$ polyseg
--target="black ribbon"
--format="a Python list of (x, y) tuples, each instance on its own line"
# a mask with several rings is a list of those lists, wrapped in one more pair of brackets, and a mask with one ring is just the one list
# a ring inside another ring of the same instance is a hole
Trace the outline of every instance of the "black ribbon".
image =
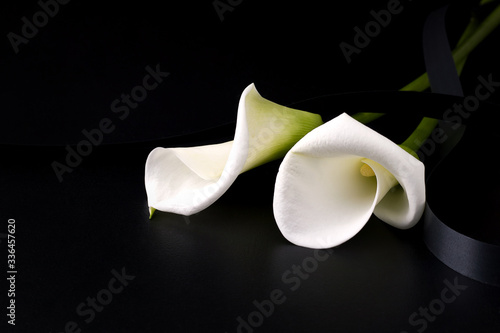
[[(452, 269), (463, 275), (486, 284), (500, 286), (500, 246), (477, 240), (457, 231), (439, 219), (433, 212), (427, 202), (423, 220), (423, 236), (426, 246), (439, 260)], [(447, 5), (429, 14), (423, 30), (423, 45), (425, 64), (431, 87), (432, 92), (463, 97), (463, 92), (449, 45), (445, 27), (445, 20)], [(430, 165), (426, 164), (426, 169), (430, 168), (426, 179), (428, 182), (433, 170), (458, 143), (464, 134), (465, 126), (461, 126), (457, 129), (453, 129), (454, 125), (444, 121), (440, 121), (439, 126), (449, 138), (441, 148), (438, 162)]]

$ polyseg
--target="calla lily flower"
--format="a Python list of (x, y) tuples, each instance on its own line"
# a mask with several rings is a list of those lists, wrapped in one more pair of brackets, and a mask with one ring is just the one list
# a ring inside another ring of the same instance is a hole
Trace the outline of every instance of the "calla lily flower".
[(284, 156), (293, 145), (307, 133), (323, 123), (320, 115), (281, 106), (264, 98), (258, 93), (253, 83), (243, 91), (239, 103), (234, 141), (187, 148), (155, 148), (148, 156), (145, 168), (145, 184), (151, 216), (155, 210), (171, 212), (188, 216), (197, 213), (209, 206), (222, 196), (235, 180), (239, 174), (270, 161)]
[(283, 236), (296, 245), (312, 248), (327, 248), (336, 246), (348, 240), (361, 230), (373, 213), (381, 220), (397, 228), (404, 229), (414, 226), (422, 215), (425, 203), (424, 165), (404, 149), (346, 114), (342, 114), (307, 134), (287, 153), (280, 166), (276, 181), (273, 206), (276, 222)]

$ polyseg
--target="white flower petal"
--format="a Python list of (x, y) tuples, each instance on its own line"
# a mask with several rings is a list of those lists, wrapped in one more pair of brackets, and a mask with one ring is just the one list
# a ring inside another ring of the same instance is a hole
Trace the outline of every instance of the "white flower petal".
[(145, 173), (145, 182), (149, 206), (161, 211), (171, 212), (186, 215), (194, 214), (206, 208), (213, 203), (226, 192), (239, 174), (264, 163), (283, 156), (299, 139), (312, 129), (323, 123), (319, 115), (284, 107), (261, 97), (252, 83), (243, 92), (239, 102), (237, 120), (234, 140), (225, 143), (185, 148), (156, 148), (150, 153), (146, 162)]
[[(423, 212), (425, 200), (424, 165), (390, 140), (345, 114), (343, 114), (310, 132), (287, 153), (280, 167), (276, 182), (274, 198), (274, 214), (280, 231), (291, 242), (297, 245), (313, 248), (326, 248), (336, 246), (350, 239), (366, 224), (373, 212), (382, 220), (399, 228), (408, 228), (417, 223)], [(371, 165), (376, 177), (365, 177), (359, 172), (363, 163)], [(400, 184), (395, 187), (396, 181)]]

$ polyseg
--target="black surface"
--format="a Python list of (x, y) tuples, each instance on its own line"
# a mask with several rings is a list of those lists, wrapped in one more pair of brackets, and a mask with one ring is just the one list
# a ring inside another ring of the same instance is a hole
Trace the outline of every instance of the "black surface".
[[(442, 3), (403, 3), (405, 10), (348, 65), (338, 47), (341, 40), (352, 42), (354, 26), (367, 24), (370, 11), (387, 7), (387, 1), (338, 5), (333, 9), (328, 5), (279, 2), (243, 1), (220, 22), (210, 0), (203, 3), (176, 2), (163, 8), (147, 2), (115, 6), (71, 1), (15, 55), (6, 37), (2, 45), (1, 71), (2, 99), (0, 186), (0, 232), (7, 233), (8, 218), (16, 220), (16, 327), (7, 325), (7, 299), (2, 295), (2, 328), (9, 332), (63, 332), (74, 323), (84, 332), (237, 332), (240, 318), (263, 319), (254, 332), (448, 332), (494, 332), (500, 330), (500, 289), (471, 280), (446, 267), (427, 250), (421, 238), (421, 225), (406, 231), (396, 230), (373, 217), (356, 237), (330, 251), (327, 259), (310, 268), (309, 276), (293, 273), (293, 267), (314, 264), (315, 251), (291, 245), (280, 234), (272, 215), (272, 193), (279, 160), (242, 175), (216, 204), (189, 218), (161, 212), (149, 221), (143, 180), (146, 155), (157, 145), (191, 145), (231, 137), (231, 126), (187, 138), (174, 136), (233, 122), (239, 94), (252, 81), (265, 97), (289, 105), (327, 94), (369, 90), (396, 90), (422, 73), (421, 30), (426, 14)], [(493, 220), (497, 215), (496, 176), (494, 165), (494, 125), (486, 133), (479, 122), (440, 172), (439, 182), (429, 187), (429, 198), (437, 216), (462, 222), (461, 230), (493, 243), (498, 228), (477, 230), (477, 210)], [(50, 163), (64, 160), (66, 144), (75, 144), (84, 138), (81, 131), (96, 128), (102, 118), (110, 118), (117, 128), (59, 183)], [(146, 66), (159, 64), (171, 74), (123, 122), (109, 109), (112, 101), (142, 82)], [(478, 75), (499, 77), (495, 33), (472, 54), (463, 74), (464, 95), (474, 93)], [(106, 295), (115, 270), (134, 277), (88, 322), (89, 312), (81, 316), (76, 309), (89, 310), (87, 298)], [(19, 32), (22, 17), (40, 10), (36, 2), (2, 4), (2, 33)], [(391, 115), (385, 123), (378, 120), (372, 125), (398, 142), (405, 134), (387, 130), (387, 123), (412, 128), (415, 116)], [(453, 6), (449, 41), (454, 42), (466, 23), (467, 11)], [(283, 292), (270, 316), (255, 316), (256, 304), (275, 297), (276, 289)], [(441, 296), (450, 299), (449, 283), (467, 287), (441, 309)], [(424, 320), (420, 311), (431, 306), (439, 313)], [(1, 238), (2, 264), (8, 259), (5, 239)], [(478, 209), (470, 201), (478, 197), (486, 198)], [(307, 105), (326, 111), (324, 104), (311, 102)], [(383, 113), (387, 104), (374, 105)], [(1, 294), (9, 289), (4, 279)], [(454, 169), (462, 160), (470, 164)], [(498, 92), (489, 101), (498, 103)]]

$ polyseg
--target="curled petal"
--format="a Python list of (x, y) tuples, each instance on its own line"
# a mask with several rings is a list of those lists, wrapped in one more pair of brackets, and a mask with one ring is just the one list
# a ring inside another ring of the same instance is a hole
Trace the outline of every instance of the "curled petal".
[(171, 212), (186, 215), (194, 214), (206, 208), (222, 196), (240, 174), (257, 166), (283, 156), (296, 142), (312, 129), (323, 123), (319, 115), (293, 109), (271, 102), (260, 95), (252, 83), (243, 92), (239, 102), (237, 120), (234, 140), (224, 143), (185, 148), (156, 148), (148, 156), (145, 169), (145, 182), (149, 207), (162, 211)]
[[(346, 114), (343, 114), (308, 133), (286, 155), (280, 167), (276, 181), (274, 200), (274, 212), (276, 221), (281, 232), (289, 241), (297, 245), (313, 248), (326, 248), (339, 245), (354, 236), (366, 223), (373, 213), (382, 220), (398, 228), (408, 228), (417, 223), (423, 213), (425, 198), (424, 165), (419, 161), (390, 140), (355, 120)], [(364, 163), (369, 165), (375, 176), (371, 177), (362, 176), (360, 170)]]

